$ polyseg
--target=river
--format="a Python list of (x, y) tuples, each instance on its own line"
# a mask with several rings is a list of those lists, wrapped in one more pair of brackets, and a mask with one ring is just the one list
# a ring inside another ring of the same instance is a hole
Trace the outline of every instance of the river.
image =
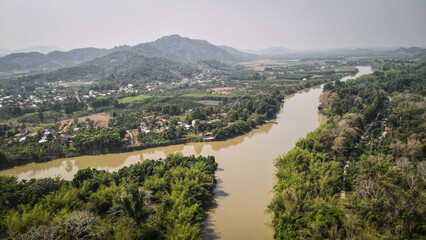
[[(181, 152), (185, 155), (214, 155), (218, 164), (218, 169), (216, 173), (218, 184), (215, 193), (215, 197), (217, 205), (210, 213), (205, 223), (205, 239), (273, 239), (273, 230), (269, 226), (272, 217), (264, 212), (272, 197), (275, 170), (274, 163), (276, 158), (294, 147), (296, 141), (325, 122), (326, 118), (318, 113), (319, 97), (322, 92), (322, 86), (317, 86), (286, 97), (285, 104), (276, 117), (277, 124), (268, 124), (261, 126), (247, 134), (225, 141), (202, 143), (194, 143), (155, 148), (136, 152), (90, 156), (86, 156), (64, 159), (59, 159), (43, 163), (33, 163), (0, 171), (0, 175), (15, 175), (20, 179), (51, 177), (60, 176), (65, 179), (71, 180), (77, 171), (88, 167), (113, 171), (143, 160), (163, 158), (170, 153)], [(371, 73), (371, 67), (358, 67), (359, 72), (355, 77)], [(346, 77), (341, 80), (345, 81), (352, 77)]]

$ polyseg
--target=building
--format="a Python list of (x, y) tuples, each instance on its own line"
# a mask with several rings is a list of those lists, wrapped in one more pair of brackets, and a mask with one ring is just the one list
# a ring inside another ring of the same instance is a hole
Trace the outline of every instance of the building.
[(208, 132), (203, 134), (202, 133), (203, 141), (211, 141), (215, 139), (212, 134), (211, 132)]

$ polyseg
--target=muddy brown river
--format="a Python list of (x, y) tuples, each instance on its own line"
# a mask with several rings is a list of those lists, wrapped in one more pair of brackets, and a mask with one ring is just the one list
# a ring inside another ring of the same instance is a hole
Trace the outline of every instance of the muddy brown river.
[[(322, 92), (322, 86), (301, 91), (286, 98), (284, 105), (277, 117), (277, 124), (266, 124), (245, 135), (225, 141), (204, 143), (194, 143), (155, 148), (136, 152), (91, 156), (86, 156), (64, 159), (59, 159), (44, 163), (33, 163), (0, 171), (0, 175), (15, 175), (20, 179), (51, 177), (60, 176), (65, 179), (71, 179), (78, 170), (90, 167), (104, 170), (115, 171), (122, 167), (147, 159), (153, 159), (164, 158), (168, 153), (181, 152), (185, 155), (214, 155), (218, 164), (218, 169), (216, 173), (218, 184), (214, 194), (218, 206), (210, 212), (205, 224), (205, 239), (242, 239), (246, 240), (273, 239), (273, 232), (269, 225), (272, 217), (264, 212), (273, 195), (272, 190), (275, 181), (274, 176), (275, 171), (274, 164), (275, 159), (292, 148), (297, 140), (316, 128), (327, 119), (318, 113), (319, 97)], [(358, 67), (359, 71), (356, 77), (372, 72), (370, 67)], [(347, 80), (347, 76), (341, 80)]]

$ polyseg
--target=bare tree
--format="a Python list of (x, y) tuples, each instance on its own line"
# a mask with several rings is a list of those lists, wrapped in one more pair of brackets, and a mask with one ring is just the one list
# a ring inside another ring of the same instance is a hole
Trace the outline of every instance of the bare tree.
[(360, 182), (359, 187), (357, 191), (358, 196), (364, 200), (371, 199), (375, 202), (377, 202), (383, 200), (383, 195), (384, 191), (383, 187), (379, 186), (373, 179), (368, 179)]

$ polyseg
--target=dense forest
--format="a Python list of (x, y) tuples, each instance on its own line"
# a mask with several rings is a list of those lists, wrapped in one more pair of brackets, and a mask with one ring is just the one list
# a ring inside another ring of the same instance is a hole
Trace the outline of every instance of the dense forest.
[(16, 177), (10, 176), (0, 176), (0, 187), (0, 238), (9, 239), (200, 239), (206, 210), (211, 206), (213, 193), (216, 183), (214, 173), (217, 167), (214, 157), (200, 157), (191, 156), (185, 157), (181, 154), (171, 154), (163, 160), (147, 160), (121, 169), (117, 172), (110, 173), (102, 170), (88, 169), (79, 170), (72, 181), (68, 181), (57, 178), (34, 179), (18, 181)]
[(377, 62), (372, 65), (378, 69), (375, 73), (345, 82), (328, 83), (324, 88), (325, 93), (321, 97), (320, 110), (330, 118), (327, 123), (298, 141), (295, 148), (276, 160), (278, 182), (274, 189), (275, 195), (268, 209), (273, 213), (273, 224), (276, 239), (423, 239), (426, 233), (424, 226), (425, 218), (426, 143), (425, 115), (426, 91), (425, 87), (426, 63), (397, 63)]

